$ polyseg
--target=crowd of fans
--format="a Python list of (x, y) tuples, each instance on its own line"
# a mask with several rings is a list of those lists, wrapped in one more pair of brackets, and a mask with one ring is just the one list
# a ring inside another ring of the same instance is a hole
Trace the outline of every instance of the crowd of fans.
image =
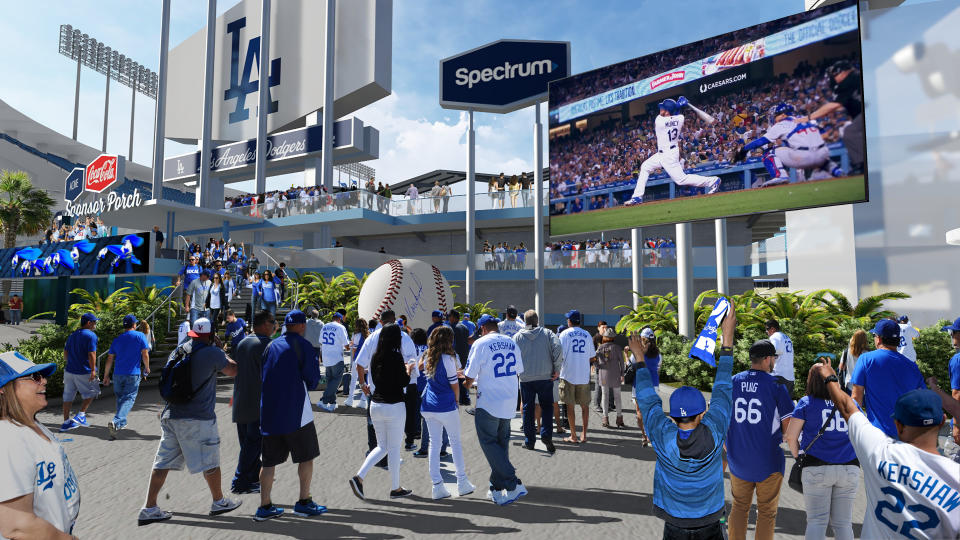
[[(782, 101), (793, 104), (799, 114), (810, 113), (830, 98), (829, 81), (822, 76), (825, 67), (838, 59), (823, 59), (814, 66), (805, 61), (798, 64), (791, 75), (784, 74), (764, 84), (709, 98), (696, 105), (717, 119), (709, 126), (696, 115), (685, 113), (685, 125), (680, 135), (681, 155), (685, 168), (727, 164), (737, 146), (759, 137), (770, 127), (772, 120), (770, 110)], [(556, 158), (551, 160), (551, 199), (580, 194), (614, 183), (635, 178), (641, 162), (657, 151), (653, 126), (657, 108), (651, 108), (647, 114), (637, 115), (624, 122), (611, 119), (588, 131), (572, 130), (569, 136), (558, 137), (551, 141)], [(842, 110), (818, 121), (825, 143), (840, 141), (840, 127), (849, 119)], [(604, 208), (610, 200), (602, 196), (588, 199), (588, 209)], [(570, 212), (585, 210), (580, 200)]]
[(58, 214), (51, 223), (45, 230), (43, 239), (39, 244), (46, 244), (87, 239), (94, 239), (109, 236), (110, 232), (110, 228), (103, 223), (102, 219), (98, 216), (86, 216), (77, 218), (72, 225), (63, 224), (63, 214)]
[[(628, 240), (623, 238), (614, 238), (609, 240), (595, 239), (548, 242), (544, 244), (544, 263), (546, 268), (615, 268), (629, 266), (635, 253)], [(525, 269), (528, 258), (528, 250), (523, 242), (516, 244), (484, 241), (481, 248), (484, 270), (514, 270)], [(649, 237), (644, 240), (641, 247), (642, 265), (647, 266), (674, 266), (676, 262), (676, 245), (672, 238), (660, 237)]]
[(664, 66), (680, 67), (695, 61), (704, 59), (796, 25), (829, 12), (841, 9), (842, 5), (827, 6), (823, 11), (801, 13), (746, 29), (739, 30), (693, 44), (686, 45), (602, 68), (574, 77), (563, 83), (552, 85), (550, 93), (550, 110), (595, 95), (601, 90), (618, 88), (664, 71)]

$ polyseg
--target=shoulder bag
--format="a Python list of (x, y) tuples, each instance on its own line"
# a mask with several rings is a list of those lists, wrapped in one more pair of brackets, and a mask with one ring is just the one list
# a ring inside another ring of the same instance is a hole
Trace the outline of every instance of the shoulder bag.
[(799, 493), (803, 493), (803, 489), (801, 477), (806, 454), (813, 445), (825, 431), (830, 422), (833, 420), (833, 416), (837, 409), (836, 403), (825, 420), (816, 436), (797, 457), (791, 469), (788, 481), (790, 487)]

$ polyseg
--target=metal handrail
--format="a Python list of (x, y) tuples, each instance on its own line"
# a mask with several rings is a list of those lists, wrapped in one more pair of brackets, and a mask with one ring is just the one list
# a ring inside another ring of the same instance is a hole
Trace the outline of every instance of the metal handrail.
[[(164, 301), (151, 312), (151, 313), (142, 319), (150, 321), (151, 330), (153, 330), (155, 318), (156, 313), (163, 307), (171, 302), (173, 293), (177, 290), (181, 288), (182, 284), (177, 284), (170, 292)], [(102, 360), (109, 352), (109, 350), (99, 354), (96, 361), (98, 372), (102, 373)], [(167, 334), (170, 330), (169, 323), (169, 316), (167, 319)], [(154, 336), (155, 339), (155, 332), (153, 332)]]
[(275, 267), (279, 268), (279, 262), (268, 253), (262, 249), (261, 248), (261, 253), (269, 259), (275, 263)]

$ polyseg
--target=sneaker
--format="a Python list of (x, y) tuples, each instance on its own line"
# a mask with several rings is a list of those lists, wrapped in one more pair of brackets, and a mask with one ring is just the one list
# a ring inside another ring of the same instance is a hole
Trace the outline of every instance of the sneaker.
[(295, 504), (293, 512), (296, 516), (306, 517), (320, 515), (327, 512), (327, 508), (324, 506), (316, 504), (312, 499), (312, 498), (303, 503), (299, 501)]
[(642, 197), (632, 197), (630, 200), (624, 203), (624, 206), (632, 206), (641, 204), (643, 201)]
[(475, 415), (476, 413), (476, 412), (475, 408), (471, 407), (469, 407), (465, 409), (465, 412), (470, 415)]
[(79, 412), (71, 419), (79, 426), (86, 427), (90, 426), (89, 425), (88, 421), (84, 412)]
[(458, 496), (462, 497), (470, 494), (475, 491), (475, 487), (465, 476), (457, 479)]
[(447, 498), (451, 497), (451, 495), (442, 482), (433, 485), (432, 490), (432, 498), (435, 500)]
[(492, 493), (491, 493), (489, 498), (496, 504), (500, 506), (504, 506), (516, 501), (516, 498), (512, 499), (505, 495), (503, 491), (497, 491)]
[(151, 508), (142, 508), (139, 513), (138, 518), (138, 526), (141, 526), (156, 522), (171, 519), (173, 514), (170, 512), (161, 510), (160, 508), (155, 506)]
[(441, 458), (445, 458), (449, 456), (450, 455), (447, 451), (443, 450), (439, 453), (439, 457)]
[(518, 481), (518, 482), (514, 490), (507, 491), (506, 494), (507, 498), (512, 498), (510, 499), (516, 500), (523, 496), (527, 495), (528, 491), (522, 483)]
[(721, 185), (721, 181), (719, 177), (713, 176), (714, 180), (712, 184), (708, 187), (707, 194), (711, 194), (715, 193), (719, 191)]
[(63, 432), (80, 427), (72, 418), (63, 422), (61, 426), (59, 432)]
[(241, 506), (242, 502), (241, 500), (235, 500), (224, 497), (218, 501), (214, 501), (211, 505), (209, 515), (213, 516), (223, 514), (232, 511)]
[(117, 427), (114, 421), (112, 420), (108, 422), (108, 428), (109, 432), (110, 440), (116, 440), (116, 436), (119, 429)]
[(411, 454), (416, 458), (424, 458), (428, 457), (428, 452), (419, 450)]
[(335, 401), (334, 403), (328, 404), (326, 407), (326, 408), (328, 412), (334, 412), (337, 408), (338, 405)]
[(347, 407), (354, 407), (354, 401), (352, 397), (350, 397), (344, 402), (344, 406)]
[(256, 521), (260, 522), (279, 517), (284, 513), (284, 509), (279, 508), (272, 504), (268, 506), (262, 506), (258, 507), (253, 518)]
[(547, 440), (542, 442), (544, 443), (544, 444), (548, 452), (548, 453), (553, 454), (556, 452), (556, 448), (554, 444), (553, 445), (552, 440)]
[(486, 493), (485, 498), (493, 502), (496, 502), (496, 495), (502, 495), (502, 490), (495, 491), (491, 488), (493, 487), (488, 487), (488, 491)]
[(261, 490), (259, 482), (257, 482), (244, 487), (239, 487), (235, 486), (231, 487), (231, 493), (236, 494), (255, 494), (260, 493)]
[(526, 449), (529, 450), (535, 450), (535, 446), (534, 443), (523, 443), (521, 446)]
[(415, 443), (411, 442), (406, 444), (405, 443), (404, 449), (409, 451), (412, 450), (413, 450), (418, 447), (417, 446)]
[(392, 490), (390, 493), (390, 499), (404, 498), (412, 495), (412, 490), (406, 489), (401, 487), (396, 490)]
[(357, 476), (353, 476), (348, 482), (355, 496), (362, 500), (366, 499), (365, 498), (363, 490), (362, 480)]

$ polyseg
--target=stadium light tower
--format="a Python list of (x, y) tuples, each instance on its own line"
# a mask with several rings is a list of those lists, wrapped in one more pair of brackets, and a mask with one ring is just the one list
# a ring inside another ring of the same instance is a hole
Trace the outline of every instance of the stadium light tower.
[(106, 76), (106, 86), (102, 151), (106, 151), (110, 80), (112, 79), (132, 89), (132, 94), (129, 149), (127, 159), (132, 161), (134, 129), (135, 96), (138, 92), (153, 99), (157, 98), (158, 77), (156, 73), (117, 51), (69, 25), (61, 25), (59, 37), (59, 53), (77, 62), (75, 100), (72, 138), (77, 141), (78, 131), (78, 115), (81, 67), (86, 66)]

